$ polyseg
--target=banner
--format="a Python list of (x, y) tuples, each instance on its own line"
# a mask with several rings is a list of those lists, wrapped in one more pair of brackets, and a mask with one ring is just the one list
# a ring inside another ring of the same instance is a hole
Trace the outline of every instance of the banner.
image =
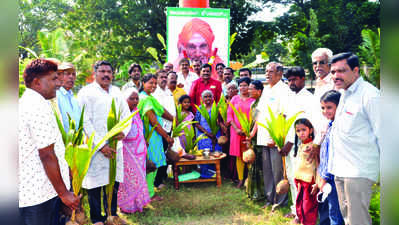
[(217, 63), (222, 63), (229, 66), (230, 19), (230, 9), (200, 8), (179, 8), (167, 7), (167, 61), (173, 63), (175, 72), (180, 70), (178, 64), (181, 58), (188, 57), (192, 63), (195, 60), (200, 60), (202, 64), (212, 62), (212, 74), (216, 74), (214, 68)]

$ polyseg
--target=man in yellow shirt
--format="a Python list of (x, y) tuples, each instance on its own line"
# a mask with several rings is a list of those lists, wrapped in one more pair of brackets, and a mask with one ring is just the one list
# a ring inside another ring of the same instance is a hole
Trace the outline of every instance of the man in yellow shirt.
[(183, 88), (181, 88), (177, 87), (177, 76), (176, 72), (172, 71), (169, 71), (168, 74), (168, 79), (167, 83), (168, 87), (172, 93), (173, 95), (175, 104), (178, 105), (178, 99), (183, 95), (187, 94)]

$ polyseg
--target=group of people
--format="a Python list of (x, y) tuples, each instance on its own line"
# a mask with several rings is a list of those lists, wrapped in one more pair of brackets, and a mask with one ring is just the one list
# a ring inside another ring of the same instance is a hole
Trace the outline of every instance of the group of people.
[[(141, 212), (150, 201), (162, 201), (162, 197), (156, 195), (156, 190), (165, 187), (168, 158), (166, 152), (177, 144), (183, 148), (182, 158), (192, 158), (186, 151), (187, 135), (171, 138), (172, 124), (180, 104), (186, 120), (199, 122), (187, 127), (195, 130), (196, 136), (206, 135), (198, 144), (198, 149), (208, 149), (227, 152), (229, 163), (224, 163), (223, 172), (226, 178), (237, 174), (237, 188), (245, 186), (248, 197), (253, 200), (262, 201), (273, 210), (288, 204), (288, 193), (276, 194), (276, 187), (287, 171), (293, 205), (290, 213), (285, 215), (302, 224), (315, 224), (318, 217), (321, 224), (372, 224), (368, 211), (372, 184), (377, 181), (379, 172), (378, 111), (377, 103), (379, 91), (359, 76), (359, 62), (357, 56), (350, 53), (341, 53), (333, 56), (331, 50), (321, 47), (312, 54), (313, 69), (317, 77), (314, 94), (305, 89), (305, 70), (301, 67), (288, 67), (285, 71), (282, 63), (269, 62), (266, 67), (266, 84), (251, 78), (251, 69), (241, 68), (234, 80), (234, 70), (220, 63), (215, 66), (217, 79), (211, 78), (212, 66), (184, 58), (179, 61), (179, 68), (174, 68), (172, 63), (167, 63), (154, 74), (144, 74), (139, 64), (133, 63), (128, 70), (130, 80), (120, 89), (112, 84), (114, 69), (108, 61), (97, 61), (94, 66), (95, 81), (81, 88), (75, 97), (72, 91), (76, 77), (76, 70), (72, 64), (51, 59), (35, 59), (26, 66), (23, 77), (27, 88), (20, 100), (19, 121), (19, 208), (24, 224), (56, 224), (61, 219), (57, 216), (62, 204), (72, 209), (80, 208), (80, 196), (75, 196), (71, 190), (67, 163), (64, 158), (65, 148), (53, 113), (58, 114), (65, 129), (69, 130), (69, 117), (79, 123), (81, 111), (84, 106), (83, 129), (88, 136), (94, 132), (94, 144), (98, 143), (107, 133), (107, 117), (114, 99), (122, 119), (138, 111), (127, 128), (116, 136), (119, 141), (115, 150), (106, 143), (94, 154), (83, 182), (83, 188), (87, 190), (91, 222), (95, 224), (103, 224), (108, 216), (113, 216), (121, 225), (127, 223), (117, 215), (117, 207), (124, 213)], [(227, 111), (227, 122), (218, 116), (217, 122), (221, 129), (214, 134), (205, 118), (195, 106), (205, 107), (211, 117), (212, 102), (218, 103), (223, 93), (228, 103), (256, 120), (248, 138), (244, 133), (238, 119), (230, 105)], [(265, 124), (269, 117), (268, 106), (274, 113), (282, 113), (287, 119), (298, 112), (302, 112), (287, 135), (284, 147), (278, 148), (265, 128), (258, 126), (257, 122)], [(115, 155), (117, 162), (117, 170), (111, 206), (103, 200), (103, 208), (111, 207), (111, 215), (102, 216), (101, 196), (106, 197), (105, 187), (109, 182), (109, 159)], [(249, 141), (252, 145), (255, 153), (255, 161), (248, 165), (242, 160)], [(202, 178), (214, 176), (212, 166), (206, 165), (200, 167)], [(229, 143), (222, 145), (215, 140), (222, 135), (229, 136)], [(283, 73), (288, 83), (282, 82)], [(151, 162), (156, 167), (149, 171)]]

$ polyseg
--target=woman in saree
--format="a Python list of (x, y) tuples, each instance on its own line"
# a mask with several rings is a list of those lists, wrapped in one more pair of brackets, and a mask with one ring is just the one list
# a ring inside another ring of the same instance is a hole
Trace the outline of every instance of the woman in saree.
[[(152, 74), (146, 74), (142, 79), (142, 90), (139, 95), (139, 102), (138, 107), (142, 121), (146, 124), (146, 120), (149, 124), (149, 131), (154, 127), (155, 127), (150, 139), (148, 142), (148, 159), (155, 163), (156, 167), (166, 166), (166, 157), (164, 152), (163, 147), (162, 137), (166, 139), (169, 145), (172, 146), (173, 144), (173, 140), (166, 132), (162, 127), (162, 118), (173, 121), (173, 116), (166, 110), (160, 104), (151, 94), (154, 92), (157, 86), (157, 77)], [(154, 186), (154, 182), (157, 171), (148, 173), (146, 177), (149, 194), (152, 200), (162, 200), (161, 196), (155, 196)]]
[[(250, 141), (253, 147), (255, 154), (255, 161), (251, 164), (248, 172), (247, 185), (246, 189), (248, 197), (252, 200), (257, 201), (265, 199), (264, 187), (262, 165), (262, 147), (257, 145), (256, 141), (257, 139), (256, 132), (257, 134), (257, 125), (256, 122), (247, 141)], [(248, 93), (249, 91), (249, 96), (255, 100), (251, 105), (252, 119), (256, 120), (258, 113), (257, 107), (263, 90), (263, 84), (258, 80), (253, 80), (249, 86)]]
[[(217, 142), (217, 138), (221, 137), (221, 129), (215, 134), (212, 133), (211, 129), (206, 120), (204, 116), (197, 110), (194, 120), (199, 122), (194, 124), (197, 129), (197, 137), (204, 134), (208, 137), (203, 139), (198, 142), (198, 150), (208, 149), (212, 152), (213, 150), (221, 152), (222, 150), (221, 146)], [(201, 93), (202, 100), (206, 109), (208, 112), (209, 116), (211, 116), (211, 111), (212, 105), (214, 101), (214, 97), (212, 91), (206, 90)], [(201, 171), (201, 178), (209, 178), (215, 176), (215, 166), (213, 165), (203, 164), (205, 165), (200, 165)], [(222, 126), (222, 124), (218, 121), (219, 126)], [(214, 144), (214, 149), (212, 148)]]
[[(143, 131), (143, 124), (139, 114), (137, 113), (132, 119), (131, 128), (129, 132), (123, 140), (124, 178), (122, 183), (120, 183), (118, 194), (118, 205), (122, 213), (133, 213), (137, 211), (142, 212), (144, 206), (150, 202), (150, 198), (146, 181), (146, 162), (147, 148)], [(138, 91), (134, 88), (129, 88), (123, 92), (125, 98), (132, 113), (136, 111), (139, 100)]]
[[(230, 132), (230, 150), (229, 152), (230, 156), (234, 156), (236, 159), (236, 166), (239, 182), (236, 188), (241, 188), (243, 184), (245, 164), (242, 159), (242, 147), (241, 143), (246, 139), (244, 132), (242, 131), (240, 123), (232, 108), (229, 106), (227, 113), (227, 121), (231, 121)], [(239, 95), (235, 95), (230, 102), (240, 113), (240, 110), (246, 114), (248, 118), (249, 116), (251, 104), (256, 100), (249, 96), (248, 88), (251, 82), (250, 78), (244, 77), (240, 79), (239, 78), (238, 82), (240, 93)]]

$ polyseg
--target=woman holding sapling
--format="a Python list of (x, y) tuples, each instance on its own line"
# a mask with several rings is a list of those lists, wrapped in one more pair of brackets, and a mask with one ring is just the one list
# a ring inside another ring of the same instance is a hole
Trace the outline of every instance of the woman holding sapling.
[[(150, 200), (146, 179), (146, 162), (147, 148), (143, 131), (143, 123), (138, 113), (132, 118), (131, 128), (129, 132), (123, 140), (124, 176), (124, 182), (120, 184), (118, 194), (118, 204), (122, 213), (133, 213), (137, 211), (142, 212), (144, 206), (148, 204)], [(139, 101), (139, 97), (136, 88), (128, 88), (123, 94), (128, 104), (129, 108), (132, 113), (137, 110), (137, 106)]]
[[(229, 107), (227, 113), (227, 121), (231, 121), (230, 132), (230, 149), (229, 154), (236, 157), (236, 166), (239, 182), (236, 188), (239, 188), (243, 186), (244, 170), (245, 164), (242, 159), (242, 155), (243, 151), (246, 146), (241, 145), (245, 141), (246, 137), (241, 127), (240, 122), (238, 118), (231, 107)], [(248, 89), (251, 82), (250, 78), (244, 77), (240, 79), (239, 78), (238, 82), (240, 93), (241, 94), (233, 96), (230, 102), (237, 110), (245, 113), (249, 117), (250, 110), (251, 104), (256, 100), (250, 97), (249, 94)]]
[[(164, 152), (163, 147), (162, 137), (166, 139), (169, 145), (172, 146), (174, 141), (166, 132), (162, 127), (162, 118), (173, 121), (173, 117), (168, 111), (164, 109), (156, 99), (151, 95), (155, 90), (157, 86), (157, 77), (152, 74), (146, 74), (142, 79), (143, 84), (142, 86), (142, 90), (139, 95), (140, 102), (137, 107), (139, 110), (141, 118), (144, 122), (145, 119), (149, 120), (149, 130), (155, 127), (151, 137), (148, 144), (148, 151), (149, 159), (154, 162), (157, 168), (166, 165), (166, 157)], [(149, 192), (151, 200), (162, 200), (162, 198), (158, 196), (155, 196), (154, 187), (154, 182), (157, 170), (147, 174), (146, 178)]]
[[(199, 106), (195, 116), (194, 120), (199, 122), (194, 124), (197, 129), (197, 137), (204, 133), (208, 138), (203, 139), (198, 142), (198, 149), (201, 150), (206, 149), (210, 149), (210, 151), (216, 151), (221, 152), (222, 148), (217, 142), (217, 138), (221, 136), (220, 128), (217, 132), (213, 133), (211, 127), (208, 123), (205, 117), (202, 112), (206, 111), (210, 118), (213, 122), (217, 121), (217, 126), (221, 127), (218, 118), (218, 112), (216, 112), (216, 119), (212, 114), (212, 107), (214, 102), (214, 98), (213, 94), (210, 90), (206, 90), (201, 93), (203, 105)], [(214, 165), (201, 165), (201, 177), (205, 178), (209, 178), (213, 176), (215, 170)]]
[[(251, 165), (248, 172), (247, 187), (247, 194), (250, 199), (255, 200), (262, 200), (265, 198), (264, 189), (263, 175), (262, 166), (262, 147), (257, 145), (256, 141), (257, 139), (257, 126), (256, 122), (250, 134), (250, 137), (246, 140), (250, 141), (255, 153), (255, 160)], [(257, 116), (259, 113), (257, 109), (257, 106), (263, 90), (263, 86), (262, 82), (258, 80), (253, 80), (250, 84), (248, 89), (249, 97), (255, 99), (250, 108), (251, 108), (252, 118), (257, 121)]]

